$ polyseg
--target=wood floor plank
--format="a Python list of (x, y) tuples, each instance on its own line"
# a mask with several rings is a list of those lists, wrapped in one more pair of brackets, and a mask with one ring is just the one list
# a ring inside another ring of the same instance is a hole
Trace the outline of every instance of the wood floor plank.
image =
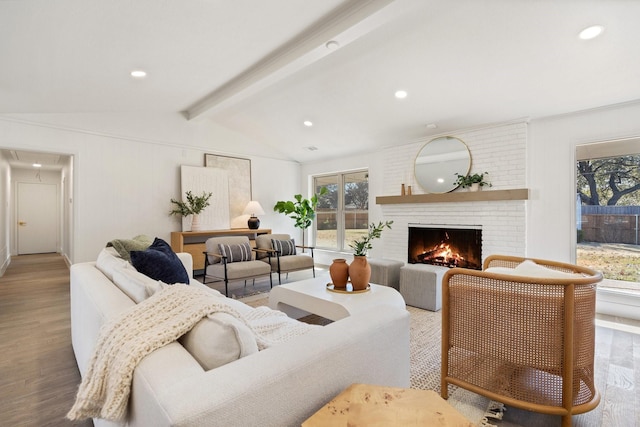
[(71, 346), (69, 298), (69, 270), (63, 258), (58, 253), (13, 257), (9, 267), (0, 279), (0, 412), (2, 425), (28, 427), (57, 426), (93, 426), (90, 420), (74, 424), (64, 418), (73, 403), (80, 377)]

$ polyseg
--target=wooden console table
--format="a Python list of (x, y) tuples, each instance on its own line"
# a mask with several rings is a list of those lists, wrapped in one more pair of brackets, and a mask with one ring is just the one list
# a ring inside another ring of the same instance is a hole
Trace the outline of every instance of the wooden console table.
[(186, 252), (191, 254), (193, 258), (193, 270), (204, 270), (204, 257), (203, 253), (206, 249), (205, 243), (207, 239), (211, 237), (232, 236), (247, 236), (254, 247), (255, 239), (258, 235), (267, 234), (271, 234), (271, 229), (251, 229), (246, 228), (242, 229), (209, 230), (190, 232), (192, 231), (182, 232), (171, 232), (171, 247), (174, 252)]

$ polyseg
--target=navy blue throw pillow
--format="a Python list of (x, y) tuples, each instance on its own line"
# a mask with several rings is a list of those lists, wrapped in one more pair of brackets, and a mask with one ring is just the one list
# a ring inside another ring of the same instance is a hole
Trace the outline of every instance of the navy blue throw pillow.
[(189, 278), (184, 266), (178, 257), (173, 251), (168, 243), (163, 240), (156, 237), (150, 247), (143, 251), (130, 251), (131, 261), (136, 270), (155, 280), (159, 280), (168, 284), (182, 283), (189, 284)]

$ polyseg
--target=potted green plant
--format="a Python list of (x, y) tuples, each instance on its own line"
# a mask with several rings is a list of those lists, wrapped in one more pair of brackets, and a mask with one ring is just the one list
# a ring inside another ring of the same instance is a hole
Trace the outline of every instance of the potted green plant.
[(363, 290), (367, 289), (371, 275), (371, 269), (366, 257), (369, 250), (372, 249), (372, 240), (380, 238), (382, 231), (386, 228), (391, 229), (392, 221), (388, 221), (384, 222), (380, 221), (377, 225), (374, 222), (369, 225), (367, 234), (354, 240), (349, 245), (354, 251), (354, 259), (349, 268), (349, 275), (352, 285), (354, 291)]
[(211, 192), (207, 193), (203, 191), (202, 196), (195, 195), (190, 191), (186, 191), (186, 201), (171, 199), (171, 203), (175, 205), (173, 210), (170, 213), (170, 215), (180, 215), (184, 217), (191, 215), (193, 215), (191, 226), (191, 231), (200, 231), (199, 215), (204, 209), (210, 205), (209, 199), (213, 196)]
[(287, 215), (295, 220), (295, 227), (302, 229), (302, 246), (305, 246), (305, 231), (311, 224), (315, 217), (315, 211), (318, 201), (318, 196), (321, 196), (327, 193), (326, 187), (322, 187), (319, 193), (314, 195), (309, 199), (303, 199), (301, 194), (294, 195), (295, 201), (278, 201), (274, 206), (273, 210), (280, 213)]
[(492, 187), (492, 184), (484, 180), (484, 176), (489, 174), (487, 172), (480, 173), (463, 175), (457, 173), (455, 174), (457, 178), (455, 184), (463, 188), (468, 188), (472, 191), (476, 191), (480, 189), (484, 186)]

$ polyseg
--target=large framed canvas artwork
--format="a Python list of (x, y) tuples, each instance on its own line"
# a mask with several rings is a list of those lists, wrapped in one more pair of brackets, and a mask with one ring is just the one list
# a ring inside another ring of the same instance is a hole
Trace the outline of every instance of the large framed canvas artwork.
[(249, 159), (211, 154), (205, 154), (205, 167), (217, 168), (227, 172), (229, 191), (229, 210), (230, 228), (247, 228), (247, 216), (242, 214), (246, 206), (252, 198), (251, 171), (251, 160)]

